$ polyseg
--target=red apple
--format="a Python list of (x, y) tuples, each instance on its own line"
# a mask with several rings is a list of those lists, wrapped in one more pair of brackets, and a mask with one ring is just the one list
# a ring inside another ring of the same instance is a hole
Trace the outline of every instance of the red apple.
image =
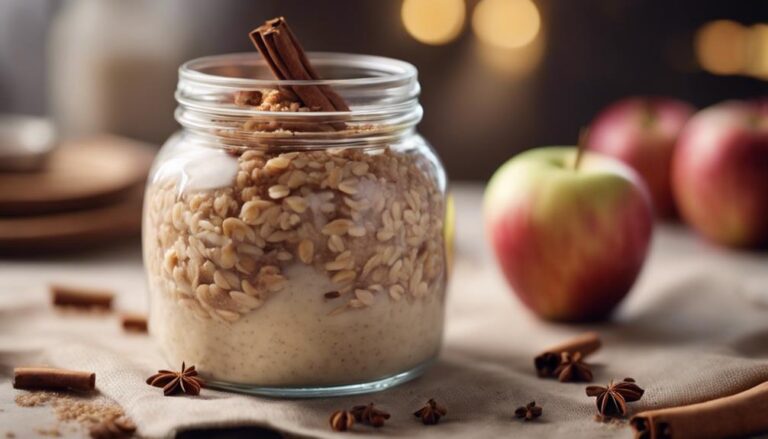
[(487, 232), (504, 275), (517, 295), (530, 309), (543, 318), (558, 321), (588, 321), (606, 317), (630, 290), (644, 262), (652, 232), (653, 218), (650, 198), (644, 184), (634, 171), (617, 160), (595, 153), (585, 152), (578, 168), (573, 165), (578, 150), (574, 147), (549, 147), (527, 151), (513, 158), (496, 171), (486, 190), (484, 205)]
[(670, 179), (671, 162), (676, 141), (686, 122), (696, 110), (687, 103), (676, 99), (661, 97), (633, 97), (616, 102), (600, 112), (591, 125), (588, 140), (588, 148), (614, 157), (632, 167), (643, 179), (650, 190), (656, 212), (659, 216), (666, 217), (674, 216), (675, 212), (674, 200), (671, 188)]
[(673, 188), (682, 217), (694, 228), (704, 236), (717, 243), (733, 246), (752, 247), (768, 245), (768, 100), (761, 102), (748, 102), (730, 101), (704, 109), (694, 116), (681, 134), (673, 162)]

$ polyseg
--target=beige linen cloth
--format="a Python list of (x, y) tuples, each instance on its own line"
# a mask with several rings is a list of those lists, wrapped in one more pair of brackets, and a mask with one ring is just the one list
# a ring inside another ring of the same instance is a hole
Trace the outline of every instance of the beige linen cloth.
[[(585, 396), (585, 385), (537, 379), (531, 361), (542, 348), (591, 328), (601, 332), (605, 346), (593, 358), (596, 384), (631, 376), (647, 391), (641, 401), (631, 404), (631, 412), (699, 401), (742, 390), (768, 379), (768, 308), (759, 302), (768, 303), (768, 255), (728, 251), (704, 244), (681, 226), (657, 227), (650, 259), (638, 284), (610, 323), (586, 326), (564, 326), (540, 322), (519, 304), (502, 279), (483, 237), (479, 187), (456, 187), (458, 221), (457, 256), (449, 296), (444, 348), (438, 362), (422, 378), (378, 394), (326, 399), (284, 400), (246, 396), (205, 389), (200, 398), (162, 396), (161, 390), (144, 385), (144, 379), (165, 364), (147, 336), (123, 334), (115, 316), (86, 316), (49, 310), (45, 285), (51, 281), (111, 287), (120, 293), (118, 305), (130, 309), (143, 307), (145, 290), (138, 252), (97, 254), (78, 261), (0, 261), (0, 361), (3, 375), (0, 381), (0, 433), (30, 422), (29, 409), (15, 408), (9, 379), (11, 366), (30, 361), (45, 362), (57, 366), (96, 371), (98, 389), (121, 404), (138, 425), (141, 435), (160, 438), (186, 429), (216, 426), (260, 425), (301, 436), (320, 437), (350, 437), (329, 430), (328, 417), (333, 410), (372, 401), (393, 415), (384, 428), (357, 427), (355, 437), (498, 437), (543, 438), (632, 437), (628, 426), (594, 422), (595, 400)], [(411, 414), (431, 397), (446, 405), (449, 414), (436, 426), (422, 426)], [(532, 400), (544, 407), (544, 416), (535, 422), (524, 423), (514, 418), (514, 409)]]

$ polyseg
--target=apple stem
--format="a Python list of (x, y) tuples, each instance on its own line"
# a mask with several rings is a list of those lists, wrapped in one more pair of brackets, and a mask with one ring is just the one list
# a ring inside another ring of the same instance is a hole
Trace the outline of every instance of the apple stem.
[(574, 163), (574, 170), (578, 170), (580, 166), (583, 155), (587, 147), (587, 142), (589, 131), (588, 127), (582, 127), (579, 132), (576, 157)]

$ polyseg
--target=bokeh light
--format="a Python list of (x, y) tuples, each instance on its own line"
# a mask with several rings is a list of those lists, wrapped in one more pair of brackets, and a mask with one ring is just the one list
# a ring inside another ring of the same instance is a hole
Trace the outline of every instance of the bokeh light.
[(514, 79), (524, 77), (534, 72), (540, 64), (543, 57), (545, 45), (544, 38), (540, 35), (530, 43), (522, 47), (514, 49), (501, 48), (478, 42), (477, 45), (477, 53), (482, 62), (493, 70), (504, 75), (507, 79)]
[(456, 39), (463, 29), (466, 16), (466, 6), (464, 0), (404, 0), (401, 9), (401, 15), (403, 23), (408, 33), (419, 42), (432, 45), (439, 45), (448, 43)]
[(724, 75), (740, 73), (744, 71), (747, 63), (747, 41), (748, 33), (746, 27), (738, 23), (728, 20), (718, 20), (706, 24), (699, 29), (695, 38), (695, 50), (697, 59), (702, 68), (711, 73)]
[(532, 42), (540, 31), (541, 19), (537, 6), (530, 0), (480, 0), (473, 13), (472, 20), (472, 26), (475, 33), (482, 42), (502, 49), (512, 49), (524, 46)]
[(718, 20), (704, 24), (697, 32), (695, 39), (695, 49), (697, 60), (702, 69), (711, 73), (721, 75), (733, 75), (737, 74), (751, 76), (763, 79), (768, 79), (768, 24), (760, 23), (750, 26), (746, 26), (730, 20)]
[(748, 62), (747, 69), (750, 74), (759, 78), (768, 79), (768, 24), (755, 24), (750, 29), (748, 51)]

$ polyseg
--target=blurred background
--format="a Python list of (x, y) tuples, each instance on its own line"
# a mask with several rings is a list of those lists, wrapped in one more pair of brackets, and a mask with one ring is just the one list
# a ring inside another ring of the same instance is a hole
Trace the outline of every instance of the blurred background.
[(1, 0), (0, 5), (0, 112), (52, 116), (65, 134), (78, 135), (107, 131), (160, 145), (177, 127), (172, 117), (176, 69), (183, 60), (210, 54), (254, 50), (246, 34), (265, 19), (281, 14), (287, 17), (308, 50), (368, 53), (404, 59), (418, 66), (426, 114), (419, 130), (435, 145), (452, 179), (487, 179), (500, 162), (521, 150), (548, 144), (575, 143), (578, 131), (605, 105), (629, 94), (666, 95), (681, 98), (701, 107), (726, 99), (757, 96), (768, 90), (768, 3), (761, 0), (726, 2), (680, 0), (673, 2), (630, 0), (416, 0), (394, 1), (366, 0), (254, 0)]

